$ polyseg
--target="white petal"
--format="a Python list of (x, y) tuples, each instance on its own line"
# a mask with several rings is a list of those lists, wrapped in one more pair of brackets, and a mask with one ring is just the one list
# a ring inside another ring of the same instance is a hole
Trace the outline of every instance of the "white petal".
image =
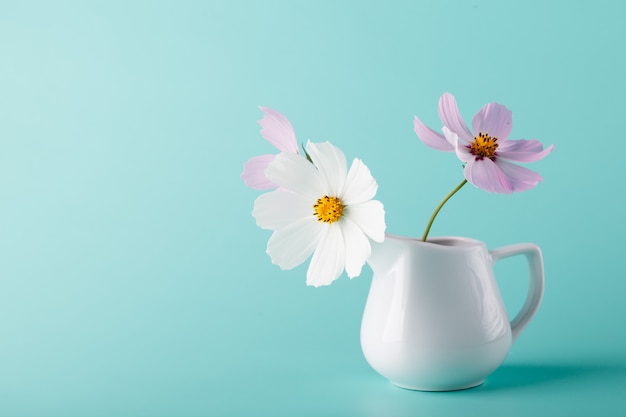
[(371, 200), (366, 202), (355, 205), (347, 206), (344, 212), (344, 216), (353, 221), (368, 237), (377, 242), (383, 242), (386, 228), (384, 206), (380, 201), (375, 200)]
[(306, 158), (295, 154), (283, 152), (277, 155), (269, 165), (265, 172), (267, 178), (279, 186), (298, 193), (306, 195), (316, 200), (322, 196), (326, 190), (324, 181), (319, 172)]
[(372, 176), (370, 171), (366, 165), (360, 160), (355, 158), (353, 161), (347, 176), (344, 190), (341, 196), (343, 203), (347, 205), (356, 204), (370, 200), (375, 196), (378, 187), (376, 182)]
[(468, 142), (458, 136), (458, 135), (451, 131), (445, 126), (443, 126), (442, 129), (445, 138), (448, 143), (449, 143), (454, 147), (456, 147), (459, 140), (464, 144), (467, 144)]
[(307, 273), (307, 285), (311, 285), (316, 287), (330, 284), (340, 276), (345, 266), (346, 256), (346, 248), (341, 228), (338, 222), (330, 224), (318, 223), (323, 226), (326, 226), (326, 230), (319, 243), (311, 260)]
[(455, 148), (456, 154), (459, 159), (467, 164), (476, 160), (476, 156), (471, 153), (470, 150), (469, 145), (460, 141), (457, 141)]
[(340, 220), (341, 226), (343, 232), (346, 250), (346, 264), (345, 268), (350, 279), (360, 275), (363, 266), (371, 254), (371, 248), (370, 241), (359, 227), (349, 219), (345, 217)]
[(274, 232), (268, 242), (267, 249), (267, 253), (271, 258), (273, 263), (285, 270), (291, 269), (299, 265), (305, 261), (318, 246), (326, 225), (318, 221), (313, 215), (288, 225)]
[(306, 150), (315, 166), (319, 171), (325, 181), (327, 192), (334, 196), (339, 196), (345, 184), (347, 173), (347, 164), (345, 156), (341, 150), (333, 145), (329, 142), (317, 143), (308, 142), (306, 146)]
[(252, 214), (256, 220), (258, 226), (265, 229), (276, 230), (305, 217), (312, 216), (314, 211), (313, 206), (315, 199), (283, 189), (279, 189), (275, 191), (266, 193), (260, 196), (255, 200)]

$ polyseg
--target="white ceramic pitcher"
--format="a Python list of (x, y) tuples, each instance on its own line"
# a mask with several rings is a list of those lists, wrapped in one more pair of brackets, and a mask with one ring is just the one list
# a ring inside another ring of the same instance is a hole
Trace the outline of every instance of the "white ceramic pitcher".
[[(375, 370), (399, 387), (417, 390), (436, 391), (458, 390), (477, 386), (503, 362), (512, 344), (537, 311), (543, 297), (544, 279), (542, 255), (538, 246), (526, 243), (489, 250), (483, 242), (462, 237), (443, 237), (429, 239), (427, 243), (417, 239), (388, 235), (383, 243), (373, 245), (371, 257), (368, 262), (374, 274), (361, 325), (361, 346), (366, 359)], [(493, 264), (500, 259), (516, 255), (525, 255), (528, 261), (530, 282), (527, 298), (520, 312), (510, 323), (493, 274)]]

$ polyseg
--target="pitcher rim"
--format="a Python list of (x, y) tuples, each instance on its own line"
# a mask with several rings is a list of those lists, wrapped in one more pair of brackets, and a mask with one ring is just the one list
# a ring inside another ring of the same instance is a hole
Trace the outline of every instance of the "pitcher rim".
[(389, 233), (385, 233), (385, 241), (389, 238), (396, 240), (408, 242), (420, 245), (442, 248), (455, 248), (479, 245), (485, 245), (484, 242), (477, 239), (460, 236), (439, 236), (429, 237), (426, 242), (422, 242), (421, 238), (411, 237)]

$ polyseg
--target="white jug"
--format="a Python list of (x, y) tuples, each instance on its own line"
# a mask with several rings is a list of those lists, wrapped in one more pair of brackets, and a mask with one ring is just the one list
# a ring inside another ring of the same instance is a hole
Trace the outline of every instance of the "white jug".
[[(464, 389), (480, 385), (504, 360), (512, 344), (535, 314), (542, 300), (544, 285), (543, 261), (539, 247), (533, 244), (517, 244), (489, 251), (483, 242), (461, 237), (443, 237), (429, 239), (427, 243), (417, 239), (388, 235), (383, 243), (373, 245), (369, 262), (374, 274), (361, 325), (361, 343), (364, 356), (373, 368), (397, 386), (409, 389), (431, 391), (444, 391)], [(525, 255), (528, 261), (530, 280), (528, 295), (522, 308), (513, 321), (509, 321), (493, 272), (493, 265), (497, 260), (516, 255)]]

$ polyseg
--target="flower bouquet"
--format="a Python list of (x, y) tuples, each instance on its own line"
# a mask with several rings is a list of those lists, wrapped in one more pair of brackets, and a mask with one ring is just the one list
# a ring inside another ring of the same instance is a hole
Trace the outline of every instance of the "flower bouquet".
[[(425, 125), (417, 116), (414, 120), (414, 131), (424, 144), (437, 150), (454, 153), (463, 163), (463, 181), (441, 200), (432, 215), (420, 240), (385, 234), (385, 213), (383, 203), (374, 199), (378, 185), (363, 161), (355, 158), (349, 167), (344, 153), (330, 142), (316, 143), (309, 141), (300, 149), (292, 125), (286, 117), (275, 110), (262, 107), (261, 135), (279, 150), (278, 154), (256, 156), (246, 163), (241, 177), (248, 186), (260, 190), (271, 190), (256, 198), (252, 213), (259, 227), (273, 231), (267, 245), (267, 252), (273, 263), (284, 269), (291, 269), (311, 258), (307, 272), (306, 285), (319, 286), (330, 284), (345, 272), (351, 278), (358, 276), (366, 262), (372, 267), (374, 274), (361, 328), (361, 344), (366, 358), (373, 368), (399, 386), (412, 389), (433, 390), (453, 390), (479, 385), (504, 359), (512, 343), (537, 311), (543, 294), (543, 265), (539, 248), (531, 244), (516, 245), (488, 251), (484, 243), (471, 239), (454, 237), (428, 238), (432, 224), (444, 204), (468, 182), (485, 191), (506, 194), (532, 189), (543, 179), (539, 174), (517, 164), (538, 161), (550, 153), (555, 146), (545, 147), (537, 140), (509, 140), (513, 113), (503, 105), (489, 102), (475, 114), (470, 131), (459, 112), (455, 98), (447, 92), (440, 97), (438, 110), (443, 126), (440, 133)], [(530, 290), (525, 305), (510, 323), (493, 277), (492, 265), (499, 259), (514, 255), (525, 255), (529, 263)]]

